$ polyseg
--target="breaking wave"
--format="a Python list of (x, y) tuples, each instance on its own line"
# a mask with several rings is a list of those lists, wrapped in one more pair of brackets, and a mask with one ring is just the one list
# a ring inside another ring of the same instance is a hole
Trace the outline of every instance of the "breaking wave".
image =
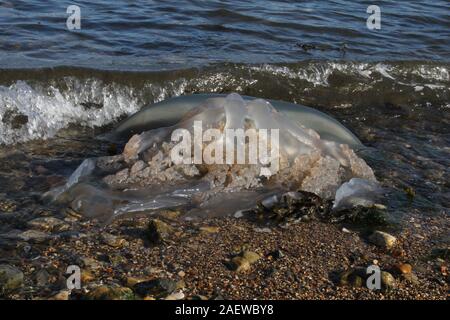
[(369, 63), (340, 61), (305, 61), (300, 63), (251, 65), (237, 64), (218, 64), (203, 68), (155, 72), (139, 72), (105, 71), (89, 69), (64, 67), (45, 69), (5, 69), (0, 71), (0, 144), (11, 144), (53, 137), (62, 129), (75, 125), (90, 127), (101, 127), (133, 113), (148, 104), (183, 94), (210, 92), (226, 93), (230, 92), (295, 102), (328, 111), (338, 108), (355, 108), (361, 117), (373, 107), (391, 105), (411, 108), (421, 106), (440, 108), (449, 108), (449, 75), (447, 63), (394, 62)]

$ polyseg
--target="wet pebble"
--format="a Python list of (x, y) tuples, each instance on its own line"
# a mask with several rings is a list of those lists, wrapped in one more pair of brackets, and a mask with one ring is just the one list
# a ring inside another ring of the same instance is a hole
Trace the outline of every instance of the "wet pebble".
[(177, 289), (177, 282), (173, 280), (166, 278), (159, 278), (137, 283), (133, 288), (136, 293), (143, 297), (148, 296), (152, 296), (156, 297), (161, 296), (166, 296), (170, 294)]
[(32, 229), (45, 232), (58, 231), (66, 231), (70, 229), (70, 225), (67, 223), (59, 219), (52, 217), (40, 217), (32, 220), (28, 222), (28, 226)]
[(385, 232), (380, 231), (376, 231), (369, 236), (369, 241), (374, 244), (382, 248), (389, 249), (393, 248), (395, 245), (397, 241), (396, 237), (393, 236)]
[(67, 290), (62, 290), (57, 293), (49, 298), (49, 300), (69, 300), (70, 294), (70, 290), (65, 289)]
[(412, 271), (412, 266), (410, 264), (404, 263), (399, 263), (401, 264), (397, 264), (394, 269), (399, 274), (410, 274)]
[(168, 240), (169, 238), (174, 232), (173, 228), (168, 224), (160, 220), (156, 219), (152, 219), (149, 223), (147, 229), (147, 236), (149, 240), (153, 243), (158, 244), (163, 243), (163, 242)]
[(175, 292), (169, 295), (164, 299), (166, 300), (181, 300), (185, 298), (185, 296), (183, 292), (181, 291), (177, 291), (179, 292)]
[(132, 290), (128, 288), (124, 287), (116, 287), (100, 286), (88, 293), (85, 297), (90, 300), (134, 300), (134, 295)]
[(28, 230), (23, 232), (18, 235), (19, 238), (25, 241), (35, 242), (39, 243), (40, 242), (44, 242), (50, 238), (50, 235), (44, 232), (36, 230)]
[(124, 239), (108, 233), (106, 233), (102, 235), (102, 242), (109, 246), (114, 248), (118, 248), (122, 247), (126, 244), (126, 240)]
[(0, 264), (0, 295), (2, 295), (10, 292), (23, 286), (24, 276), (21, 270), (14, 266), (5, 264)]
[(396, 284), (395, 278), (389, 272), (383, 271), (381, 273), (381, 279), (382, 287), (386, 289), (390, 289), (395, 288)]

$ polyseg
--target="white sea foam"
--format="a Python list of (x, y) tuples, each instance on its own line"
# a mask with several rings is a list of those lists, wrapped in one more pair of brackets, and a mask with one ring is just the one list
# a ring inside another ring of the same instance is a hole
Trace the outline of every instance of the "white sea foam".
[[(23, 81), (19, 81), (8, 87), (0, 86), (0, 144), (8, 144), (36, 139), (45, 139), (53, 136), (61, 129), (71, 124), (78, 124), (89, 127), (102, 126), (125, 114), (129, 114), (137, 111), (139, 106), (135, 98), (120, 88), (104, 86), (98, 82), (85, 83), (75, 91), (71, 90), (63, 92), (53, 86), (43, 89), (33, 87)], [(27, 117), (27, 122), (18, 127), (13, 125), (7, 118), (8, 113)], [(103, 106), (100, 108), (85, 108), (81, 104), (87, 101), (97, 101)]]

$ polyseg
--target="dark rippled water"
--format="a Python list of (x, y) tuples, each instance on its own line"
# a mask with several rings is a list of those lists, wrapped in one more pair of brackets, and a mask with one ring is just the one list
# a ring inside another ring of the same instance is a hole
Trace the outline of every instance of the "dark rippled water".
[[(369, 15), (366, 11), (372, 1), (268, 1), (262, 0), (240, 1), (236, 0), (224, 1), (209, 0), (183, 1), (134, 1), (122, 0), (112, 1), (2, 0), (0, 4), (0, 65), (8, 67), (70, 65), (100, 68), (127, 69), (148, 69), (157, 70), (190, 66), (216, 62), (264, 63), (269, 62), (294, 62), (305, 59), (334, 59), (339, 58), (363, 60), (449, 60), (450, 20), (450, 3), (445, 0), (423, 1), (384, 1), (379, 3), (381, 10), (381, 29), (371, 31), (365, 25)], [(67, 6), (77, 4), (81, 10), (81, 29), (71, 33), (66, 26)]]
[[(0, 3), (0, 197), (27, 199), (34, 193), (48, 191), (50, 179), (32, 168), (43, 166), (55, 175), (67, 177), (83, 158), (105, 152), (106, 147), (94, 139), (96, 134), (109, 129), (117, 120), (137, 111), (146, 104), (180, 94), (206, 92), (233, 92), (306, 104), (329, 113), (354, 131), (373, 152), (366, 156), (381, 182), (393, 190), (389, 200), (392, 214), (412, 212), (431, 213), (448, 211), (450, 207), (450, 76), (450, 6), (448, 1), (378, 1), (381, 8), (381, 30), (369, 30), (366, 25), (368, 1), (132, 1), (75, 1), (81, 7), (81, 30), (69, 31), (66, 26), (68, 1), (9, 0)], [(417, 192), (413, 200), (403, 191), (408, 188)]]

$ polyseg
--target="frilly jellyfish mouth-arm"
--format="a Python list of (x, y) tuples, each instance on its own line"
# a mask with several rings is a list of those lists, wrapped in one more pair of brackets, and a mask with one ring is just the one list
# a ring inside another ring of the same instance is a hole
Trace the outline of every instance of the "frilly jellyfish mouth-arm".
[[(87, 217), (108, 221), (124, 214), (141, 212), (152, 213), (169, 208), (184, 208), (187, 213), (192, 212), (197, 216), (213, 211), (233, 214), (240, 206), (247, 207), (266, 196), (272, 201), (277, 193), (300, 190), (312, 193), (326, 199), (334, 199), (338, 190), (337, 199), (341, 204), (353, 203), (349, 199), (353, 191), (358, 197), (369, 196), (368, 192), (356, 193), (353, 189), (364, 186), (365, 182), (372, 188), (377, 184), (373, 171), (353, 150), (362, 146), (358, 139), (337, 121), (310, 108), (300, 107), (297, 111), (292, 108), (292, 104), (275, 102), (275, 107), (270, 101), (231, 94), (227, 96), (195, 97), (187, 100), (179, 99), (174, 104), (166, 103), (167, 110), (163, 110), (164, 103), (142, 111), (124, 122), (114, 131), (115, 135), (138, 132), (129, 139), (121, 155), (86, 160), (73, 174), (66, 185), (47, 194), (67, 203), (74, 209)], [(258, 154), (257, 161), (250, 161), (252, 153)], [(169, 111), (177, 112), (168, 118)], [(179, 147), (185, 142), (184, 149)]]

